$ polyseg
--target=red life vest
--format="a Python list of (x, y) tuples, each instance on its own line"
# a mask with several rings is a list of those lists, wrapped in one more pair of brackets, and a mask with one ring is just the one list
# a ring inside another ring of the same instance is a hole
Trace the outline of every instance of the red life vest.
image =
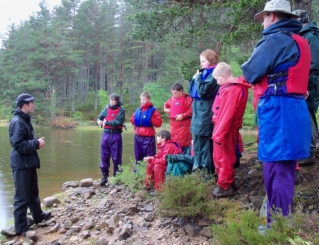
[[(306, 40), (302, 37), (296, 34), (291, 34), (284, 32), (284, 34), (290, 35), (294, 39), (297, 44), (299, 49), (300, 55), (298, 62), (293, 66), (288, 69), (288, 74), (286, 84), (288, 94), (306, 94), (307, 92), (309, 72), (310, 68), (311, 58), (311, 53), (310, 48)], [(254, 85), (254, 97), (256, 96), (260, 97), (264, 94), (268, 87), (268, 73), (258, 84)], [(257, 100), (255, 97), (253, 101)]]
[(181, 114), (187, 111), (187, 109), (184, 104), (185, 104), (186, 100), (186, 96), (188, 96), (189, 95), (184, 95), (177, 99), (175, 98), (173, 98), (170, 110), (169, 118), (171, 119), (175, 119), (177, 115)]
[(103, 122), (104, 127), (106, 129), (122, 129), (123, 127), (123, 125), (118, 126), (116, 127), (109, 125), (105, 125), (105, 123), (104, 122), (109, 121), (111, 121), (116, 119), (120, 111), (121, 107), (120, 106), (115, 109), (112, 109), (108, 107), (106, 108), (107, 110), (107, 115), (104, 119)]

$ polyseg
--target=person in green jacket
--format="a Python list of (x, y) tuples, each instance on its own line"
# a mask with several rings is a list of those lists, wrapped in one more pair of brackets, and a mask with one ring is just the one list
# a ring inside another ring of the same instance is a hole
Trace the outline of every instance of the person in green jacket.
[(192, 110), (193, 111), (190, 130), (193, 136), (193, 144), (195, 157), (194, 160), (193, 171), (200, 170), (206, 171), (209, 175), (214, 173), (214, 166), (212, 158), (212, 141), (211, 137), (213, 129), (212, 116), (212, 105), (217, 92), (219, 88), (217, 81), (213, 78), (212, 73), (218, 62), (218, 56), (213, 50), (207, 49), (200, 54), (200, 63), (201, 67), (189, 82), (189, 91), (190, 95), (193, 99)]
[(309, 74), (308, 87), (308, 96), (306, 100), (309, 113), (311, 121), (311, 130), (312, 134), (311, 141), (310, 157), (308, 158), (298, 160), (299, 166), (303, 166), (312, 165), (315, 163), (316, 140), (318, 133), (318, 124), (316, 118), (316, 113), (318, 109), (319, 101), (319, 30), (315, 22), (308, 20), (310, 19), (305, 10), (296, 10), (292, 13), (299, 15), (298, 21), (299, 20), (303, 26), (299, 33), (303, 37), (308, 41), (310, 47), (311, 53), (311, 62)]

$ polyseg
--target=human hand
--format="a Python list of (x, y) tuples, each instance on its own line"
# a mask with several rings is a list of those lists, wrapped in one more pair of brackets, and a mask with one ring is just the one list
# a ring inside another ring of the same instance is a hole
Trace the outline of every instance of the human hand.
[(178, 121), (181, 121), (183, 118), (182, 114), (178, 114), (180, 115), (176, 115), (175, 119)]
[(97, 122), (97, 124), (101, 127), (102, 127), (103, 123), (104, 122), (98, 119)]
[(170, 113), (170, 108), (164, 108), (164, 112), (166, 113)]
[(45, 144), (44, 137), (42, 137), (38, 139), (39, 145), (39, 149), (42, 148)]
[(305, 99), (307, 99), (309, 95), (309, 91), (308, 90), (305, 96)]

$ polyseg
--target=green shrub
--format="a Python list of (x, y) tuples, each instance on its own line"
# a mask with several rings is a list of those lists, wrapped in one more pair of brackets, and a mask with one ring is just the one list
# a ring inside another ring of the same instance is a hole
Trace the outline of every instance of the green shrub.
[(187, 175), (183, 177), (171, 177), (166, 180), (163, 186), (163, 191), (159, 193), (159, 214), (167, 216), (194, 217), (206, 217), (214, 213), (218, 213), (221, 211), (221, 207), (218, 202), (213, 200), (209, 200), (208, 195), (211, 190), (209, 187), (212, 187), (212, 183), (210, 182), (205, 183), (202, 178), (199, 172), (191, 175)]
[[(141, 164), (136, 165), (134, 160), (130, 160), (132, 161), (128, 164), (120, 166), (120, 172), (111, 180), (118, 184), (123, 184), (129, 188), (132, 192), (135, 192), (142, 189), (144, 185), (145, 171), (147, 163), (143, 161), (139, 163)], [(134, 169), (135, 167), (136, 171), (134, 173)]]

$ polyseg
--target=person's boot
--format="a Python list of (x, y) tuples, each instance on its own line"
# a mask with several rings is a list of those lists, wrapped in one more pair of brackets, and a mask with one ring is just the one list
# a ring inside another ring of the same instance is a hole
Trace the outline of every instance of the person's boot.
[(234, 195), (234, 191), (233, 188), (229, 188), (228, 190), (223, 189), (223, 188), (222, 188), (219, 187), (215, 188), (212, 194), (214, 195), (212, 196), (219, 198), (232, 196)]
[(315, 151), (311, 150), (309, 158), (299, 159), (298, 162), (299, 166), (302, 167), (312, 165), (314, 165), (316, 160), (315, 155)]
[(100, 182), (101, 187), (102, 186), (106, 186), (105, 185), (108, 181), (108, 176), (107, 175), (103, 175), (103, 177)]

